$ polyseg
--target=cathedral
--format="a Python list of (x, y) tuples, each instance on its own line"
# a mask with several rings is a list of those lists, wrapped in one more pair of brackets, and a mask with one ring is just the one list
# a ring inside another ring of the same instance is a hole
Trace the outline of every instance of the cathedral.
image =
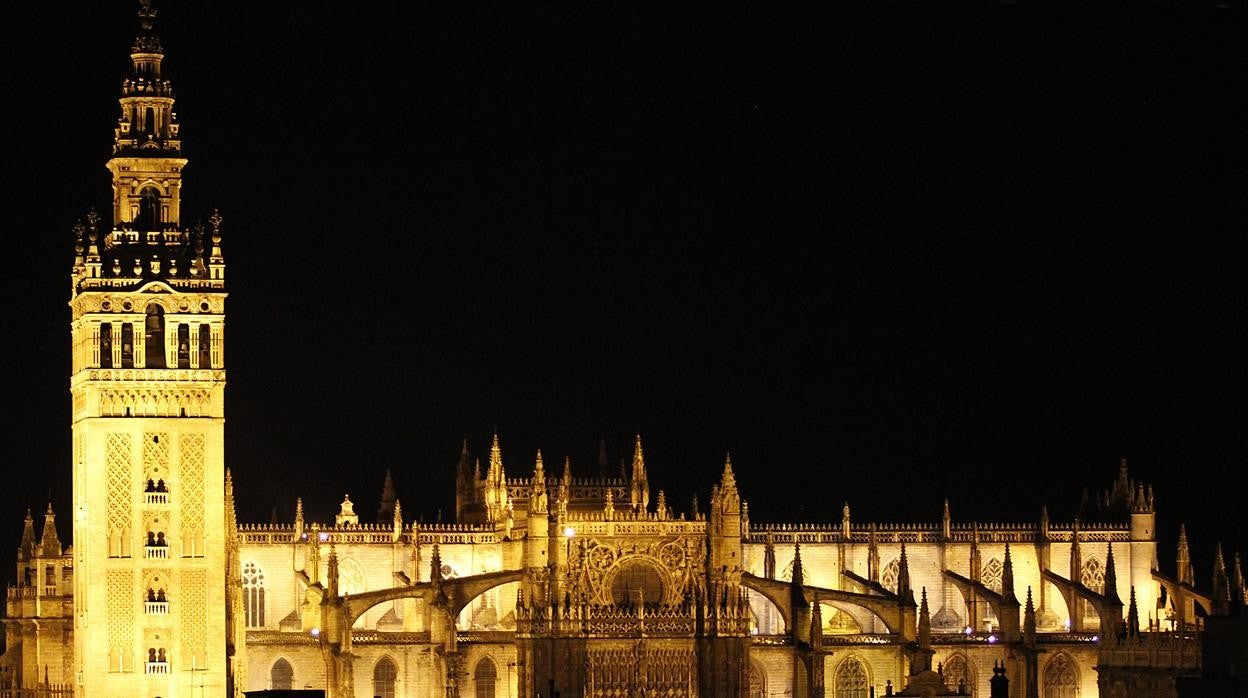
[(183, 226), (180, 205), (183, 158), (171, 82), (162, 70), (163, 49), (154, 28), (155, 10), (144, 0), (108, 164), (113, 186), (111, 221), (91, 213), (76, 229), (71, 275), (72, 545), (63, 544), (50, 505), (39, 522), (27, 513), (18, 549), (16, 585), (7, 590), (0, 695), (108, 698), (273, 695), (308, 688), (330, 697), (604, 698), (964, 696), (1005, 697), (1177, 696), (1183, 680), (1200, 676), (1205, 626), (1242, 604), (1246, 586), (1238, 563), (1218, 556), (1210, 592), (1198, 588), (1183, 534), (1174, 553), (1175, 576), (1160, 573), (1153, 491), (1119, 464), (1085, 520), (1051, 521), (1045, 509), (1030, 519), (984, 524), (946, 506), (940, 521), (904, 524), (856, 520), (847, 505), (835, 525), (755, 522), (728, 458), (707, 475), (707, 507), (678, 511), (668, 502), (637, 435), (626, 467), (616, 476), (577, 474), (568, 459), (546, 463), (541, 452), (506, 457), (499, 434), (478, 451), (465, 441), (456, 464), (456, 522), (428, 524), (405, 518), (388, 473), (376, 519), (364, 521), (347, 495), (333, 521), (307, 520), (299, 500), (292, 521), (239, 523), (224, 451), (226, 269), (219, 214), (202, 226)]

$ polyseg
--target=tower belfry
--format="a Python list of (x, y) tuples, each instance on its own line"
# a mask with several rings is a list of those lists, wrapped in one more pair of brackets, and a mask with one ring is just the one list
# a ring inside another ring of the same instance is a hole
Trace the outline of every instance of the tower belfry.
[(227, 686), (226, 615), (212, 610), (228, 608), (225, 585), (227, 539), (224, 503), (224, 263), (220, 243), (221, 217), (214, 212), (207, 228), (182, 226), (181, 194), (183, 159), (171, 83), (163, 74), (163, 50), (154, 28), (156, 11), (144, 0), (138, 11), (138, 32), (130, 51), (132, 69), (121, 85), (120, 112), (108, 168), (112, 175), (112, 221), (107, 227), (93, 211), (75, 229), (77, 239), (71, 277), (72, 397), (75, 599), (74, 644), (78, 696), (190, 695), (193, 688)]

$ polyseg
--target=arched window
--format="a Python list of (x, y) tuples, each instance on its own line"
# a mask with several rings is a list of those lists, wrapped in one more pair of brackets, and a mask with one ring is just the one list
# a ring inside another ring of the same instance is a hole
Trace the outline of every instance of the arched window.
[(247, 627), (263, 627), (265, 623), (265, 588), (263, 571), (253, 562), (248, 562), (243, 567), (242, 578), (244, 613)]
[(377, 698), (395, 698), (396, 692), (397, 666), (389, 657), (383, 657), (375, 666), (373, 673), (373, 695)]
[(135, 229), (144, 232), (159, 230), (161, 219), (161, 206), (159, 189), (150, 186), (143, 189), (140, 193), (139, 208), (138, 215), (134, 221)]
[(293, 669), (289, 662), (284, 659), (279, 658), (273, 665), (271, 669), (270, 684), (270, 689), (289, 690), (293, 689)]
[(764, 698), (767, 696), (766, 687), (766, 675), (764, 670), (760, 664), (756, 661), (750, 662), (749, 685), (749, 698)]
[(147, 307), (145, 325), (145, 366), (151, 368), (166, 368), (165, 341), (165, 332), (164, 309), (157, 303), (150, 303)]
[(869, 680), (866, 669), (861, 660), (851, 657), (841, 663), (836, 672), (835, 681), (835, 698), (868, 698)]
[(1044, 698), (1075, 698), (1077, 694), (1078, 680), (1076, 669), (1069, 656), (1064, 653), (1057, 653), (1049, 662), (1044, 673)]
[[(1080, 583), (1098, 593), (1104, 593), (1104, 568), (1101, 562), (1093, 556), (1085, 561), (1080, 572)], [(1095, 607), (1091, 602), (1082, 599), (1079, 601), (1083, 609), (1083, 616), (1086, 622), (1095, 622), (1099, 617)]]
[(481, 660), (476, 666), (474, 673), (474, 678), (475, 694), (476, 698), (494, 698), (497, 679), (497, 669), (495, 663), (488, 657)]
[(202, 323), (199, 327), (199, 347), (198, 345), (199, 359), (198, 368), (205, 369), (211, 368), (211, 332), (210, 325)]
[(899, 561), (896, 559), (890, 561), (882, 572), (879, 580), (881, 585), (893, 593), (897, 593), (898, 589), (898, 579), (900, 571)]
[(965, 656), (956, 653), (947, 659), (943, 666), (943, 673), (946, 685), (955, 690), (964, 689), (967, 696), (975, 696), (975, 681)]
[(623, 566), (617, 572), (611, 584), (613, 601), (618, 605), (635, 604), (640, 600), (648, 604), (658, 604), (664, 599), (664, 583), (656, 569), (645, 563), (634, 562)]

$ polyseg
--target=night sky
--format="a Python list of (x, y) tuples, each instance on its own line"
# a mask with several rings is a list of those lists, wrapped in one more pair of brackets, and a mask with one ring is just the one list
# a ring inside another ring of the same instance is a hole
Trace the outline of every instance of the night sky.
[[(453, 467), (464, 438), (483, 460), (497, 430), (509, 476), (529, 476), (538, 447), (550, 469), (570, 455), (575, 475), (595, 475), (601, 439), (615, 468), (641, 434), (652, 483), (681, 512), (696, 493), (703, 506), (729, 452), (753, 522), (838, 520), (845, 501), (858, 521), (937, 521), (946, 497), (955, 521), (1035, 521), (1046, 503), (1054, 522), (1070, 522), (1082, 495), (1109, 487), (1124, 456), (1133, 476), (1155, 486), (1164, 570), (1171, 571), (1178, 523), (1186, 522), (1200, 584), (1207, 587), (1215, 542), (1247, 553), (1248, 377), (1248, 241), (1248, 44), (1243, 3), (833, 2), (818, 9), (710, 3), (356, 3), (156, 2), (186, 155), (184, 225), (221, 210), (227, 271), (227, 452), (242, 521), (291, 520), (297, 495), (313, 519), (330, 520), (345, 492), (371, 521), (386, 469), (392, 470), (407, 519), (453, 520)], [(6, 3), (0, 81), (6, 249), (2, 287), (10, 308), (3, 344), (3, 546), (10, 561), (26, 506), (40, 512), (50, 496), (70, 537), (69, 277), (74, 220), (109, 207), (108, 160), (137, 2), (87, 3)]]

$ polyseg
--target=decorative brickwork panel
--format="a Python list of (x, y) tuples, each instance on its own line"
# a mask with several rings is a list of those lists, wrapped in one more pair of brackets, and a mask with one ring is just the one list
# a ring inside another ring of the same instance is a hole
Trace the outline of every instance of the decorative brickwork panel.
[(107, 591), (106, 612), (111, 671), (131, 669), (132, 661), (131, 655), (134, 647), (135, 607), (133, 572), (129, 570), (108, 570), (106, 579)]
[(164, 432), (155, 433), (149, 432), (144, 434), (142, 457), (144, 472), (147, 478), (154, 479), (168, 480), (169, 472), (169, 443), (168, 434)]
[(132, 518), (132, 508), (131, 488), (132, 478), (131, 449), (131, 435), (122, 433), (110, 433), (107, 437), (106, 447), (107, 479), (107, 518), (110, 537), (116, 534), (123, 534), (130, 529)]
[(206, 575), (204, 570), (184, 570), (181, 576), (180, 598), (186, 599), (178, 605), (181, 610), (180, 634), (181, 638), (181, 661), (185, 668), (205, 668), (206, 644), (206, 619), (205, 610), (207, 606)]
[(179, 480), (182, 499), (181, 514), (181, 523), (185, 542), (184, 555), (203, 556), (203, 548), (205, 481), (205, 439), (203, 434), (192, 433), (181, 435), (180, 476)]

